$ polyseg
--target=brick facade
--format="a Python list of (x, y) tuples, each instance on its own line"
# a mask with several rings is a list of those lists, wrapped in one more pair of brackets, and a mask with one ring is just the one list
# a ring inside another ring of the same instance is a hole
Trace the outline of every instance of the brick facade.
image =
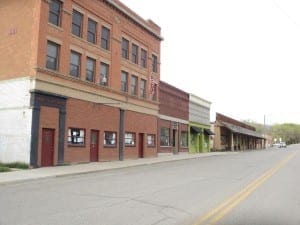
[[(4, 32), (0, 33), (1, 51), (0, 58), (2, 66), (0, 68), (0, 82), (4, 83), (16, 84), (15, 78), (28, 79), (27, 91), (26, 96), (31, 95), (31, 101), (25, 102), (24, 107), (31, 109), (26, 118), (26, 124), (32, 121), (31, 136), (30, 144), (30, 150), (27, 146), (20, 150), (25, 156), (21, 160), (34, 166), (42, 166), (43, 144), (42, 134), (44, 129), (50, 129), (54, 131), (54, 138), (53, 156), (54, 165), (66, 163), (90, 162), (90, 155), (91, 131), (98, 131), (98, 160), (102, 161), (137, 158), (142, 157), (153, 157), (157, 155), (157, 123), (159, 103), (159, 93), (152, 88), (157, 87), (160, 79), (160, 43), (163, 39), (160, 35), (160, 27), (150, 20), (145, 20), (117, 0), (110, 1), (74, 0), (55, 1), (61, 4), (59, 24), (55, 25), (49, 18), (51, 0), (3, 0), (1, 4), (0, 12), (4, 19), (0, 21), (0, 27)], [(49, 42), (58, 46), (57, 69), (51, 69), (47, 68), (47, 54), (49, 54)], [(72, 14), (76, 11), (82, 15), (81, 37), (72, 34)], [(71, 50), (80, 55), (79, 76), (70, 76)], [(88, 42), (88, 20), (96, 21), (96, 43)], [(93, 59), (95, 63), (93, 81), (88, 81), (86, 75), (88, 58)], [(104, 146), (104, 133), (106, 132), (115, 132), (116, 144), (112, 146)], [(109, 30), (109, 42), (107, 50), (101, 47), (102, 26)], [(69, 144), (70, 132), (73, 128), (74, 133), (79, 132), (79, 140), (84, 142), (78, 145)], [(107, 65), (108, 75), (106, 85), (100, 85), (101, 76), (101, 64)], [(125, 37), (128, 42), (128, 59), (122, 57), (122, 41)], [(128, 73), (127, 87), (126, 91), (121, 90), (122, 86), (121, 77), (122, 71)], [(125, 144), (123, 139), (128, 131), (135, 139), (130, 146)], [(9, 136), (0, 127), (0, 135), (9, 144)], [(137, 62), (133, 61), (133, 46), (137, 46)], [(17, 161), (19, 157), (15, 157), (5, 156), (5, 161)], [(142, 65), (142, 49), (146, 52), (145, 65)], [(0, 108), (1, 115), (10, 112), (8, 108)], [(14, 96), (7, 92), (0, 94), (9, 98)], [(152, 66), (154, 57), (157, 61), (155, 71)], [(142, 82), (145, 82), (144, 95), (142, 95)], [(149, 144), (151, 137), (156, 143)], [(133, 78), (138, 79), (134, 87)], [(1, 104), (5, 99), (0, 99)], [(7, 148), (3, 151), (9, 152)]]
[[(158, 151), (160, 153), (169, 153), (188, 152), (188, 135), (189, 99), (189, 94), (173, 86), (162, 81), (160, 81), (159, 92), (160, 97), (159, 114), (160, 118), (158, 124), (158, 137), (160, 137), (160, 141)], [(162, 132), (168, 132), (168, 137)], [(186, 136), (184, 138), (183, 134), (184, 132)], [(186, 139), (186, 142), (183, 140)]]

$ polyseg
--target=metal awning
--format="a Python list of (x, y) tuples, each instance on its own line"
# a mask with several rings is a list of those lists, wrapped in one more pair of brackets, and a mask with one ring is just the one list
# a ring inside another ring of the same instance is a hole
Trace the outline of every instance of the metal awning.
[(216, 135), (209, 129), (204, 129), (204, 133), (208, 135)]
[(264, 138), (263, 135), (255, 131), (247, 129), (246, 128), (231, 124), (232, 123), (224, 122), (222, 121), (221, 123), (228, 129), (234, 133), (242, 134), (255, 137), (260, 138)]
[(191, 126), (190, 128), (191, 132), (198, 133), (200, 133), (201, 135), (202, 132), (203, 131), (199, 128), (195, 126)]

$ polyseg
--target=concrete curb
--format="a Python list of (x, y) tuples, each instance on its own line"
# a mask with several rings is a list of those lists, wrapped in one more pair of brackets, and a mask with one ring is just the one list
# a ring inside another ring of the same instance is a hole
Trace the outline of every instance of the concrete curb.
[(122, 161), (102, 162), (80, 164), (52, 167), (46, 167), (27, 170), (22, 170), (3, 173), (0, 173), (0, 185), (6, 185), (11, 184), (50, 178), (71, 176), (75, 175), (79, 175), (91, 173), (95, 173), (103, 171), (133, 167), (144, 166), (174, 161), (187, 160), (208, 157), (225, 155), (237, 153), (238, 152), (212, 152), (210, 153), (190, 154), (186, 153), (182, 153), (178, 155), (161, 155), (157, 157), (153, 158), (148, 158), (129, 160)]

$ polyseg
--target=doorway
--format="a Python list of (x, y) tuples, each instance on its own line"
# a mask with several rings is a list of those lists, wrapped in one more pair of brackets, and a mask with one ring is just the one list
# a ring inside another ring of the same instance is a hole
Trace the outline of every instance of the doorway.
[(143, 158), (144, 156), (144, 135), (143, 133), (139, 133), (139, 139), (138, 150), (138, 154), (139, 158)]
[(99, 131), (95, 130), (91, 130), (90, 145), (90, 162), (95, 162), (99, 161), (98, 157), (99, 143)]
[(54, 166), (54, 136), (55, 130), (53, 129), (43, 128), (42, 131), (42, 147), (41, 162), (41, 166), (43, 167)]
[(173, 140), (172, 138), (173, 142), (173, 154), (178, 154), (179, 151), (178, 146), (178, 131), (174, 129), (173, 132)]

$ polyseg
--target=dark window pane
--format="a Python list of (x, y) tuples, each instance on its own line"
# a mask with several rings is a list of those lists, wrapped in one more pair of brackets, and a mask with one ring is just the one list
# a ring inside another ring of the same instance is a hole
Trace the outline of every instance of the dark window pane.
[(74, 10), (73, 12), (72, 21), (72, 34), (77, 35), (75, 36), (81, 37), (82, 33), (82, 25), (83, 15), (80, 13)]
[(54, 70), (58, 70), (58, 59), (59, 49), (59, 45), (56, 44), (52, 42), (48, 41), (47, 46), (46, 66), (46, 68)]
[(100, 71), (100, 84), (104, 86), (107, 86), (108, 85), (109, 73), (109, 65), (104, 63), (101, 63), (100, 66), (101, 66)]
[(95, 67), (96, 60), (93, 59), (88, 57), (87, 59), (86, 66), (86, 80), (91, 81), (89, 82), (93, 82), (94, 81)]
[(96, 43), (96, 33), (97, 23), (94, 21), (90, 19), (88, 21), (88, 41), (92, 43)]
[(110, 36), (110, 30), (107, 28), (103, 26), (102, 25), (101, 38), (101, 47), (107, 50), (109, 50), (109, 46), (110, 42), (109, 44)]
[(73, 51), (71, 51), (70, 68), (70, 75), (77, 77), (81, 76), (80, 75), (80, 59), (81, 55), (80, 54)]
[(129, 57), (129, 41), (124, 38), (122, 40), (122, 57), (126, 59), (130, 58)]
[(60, 26), (61, 14), (61, 9), (62, 3), (58, 0), (52, 0), (51, 2), (50, 0), (49, 11), (49, 22), (57, 26)]

